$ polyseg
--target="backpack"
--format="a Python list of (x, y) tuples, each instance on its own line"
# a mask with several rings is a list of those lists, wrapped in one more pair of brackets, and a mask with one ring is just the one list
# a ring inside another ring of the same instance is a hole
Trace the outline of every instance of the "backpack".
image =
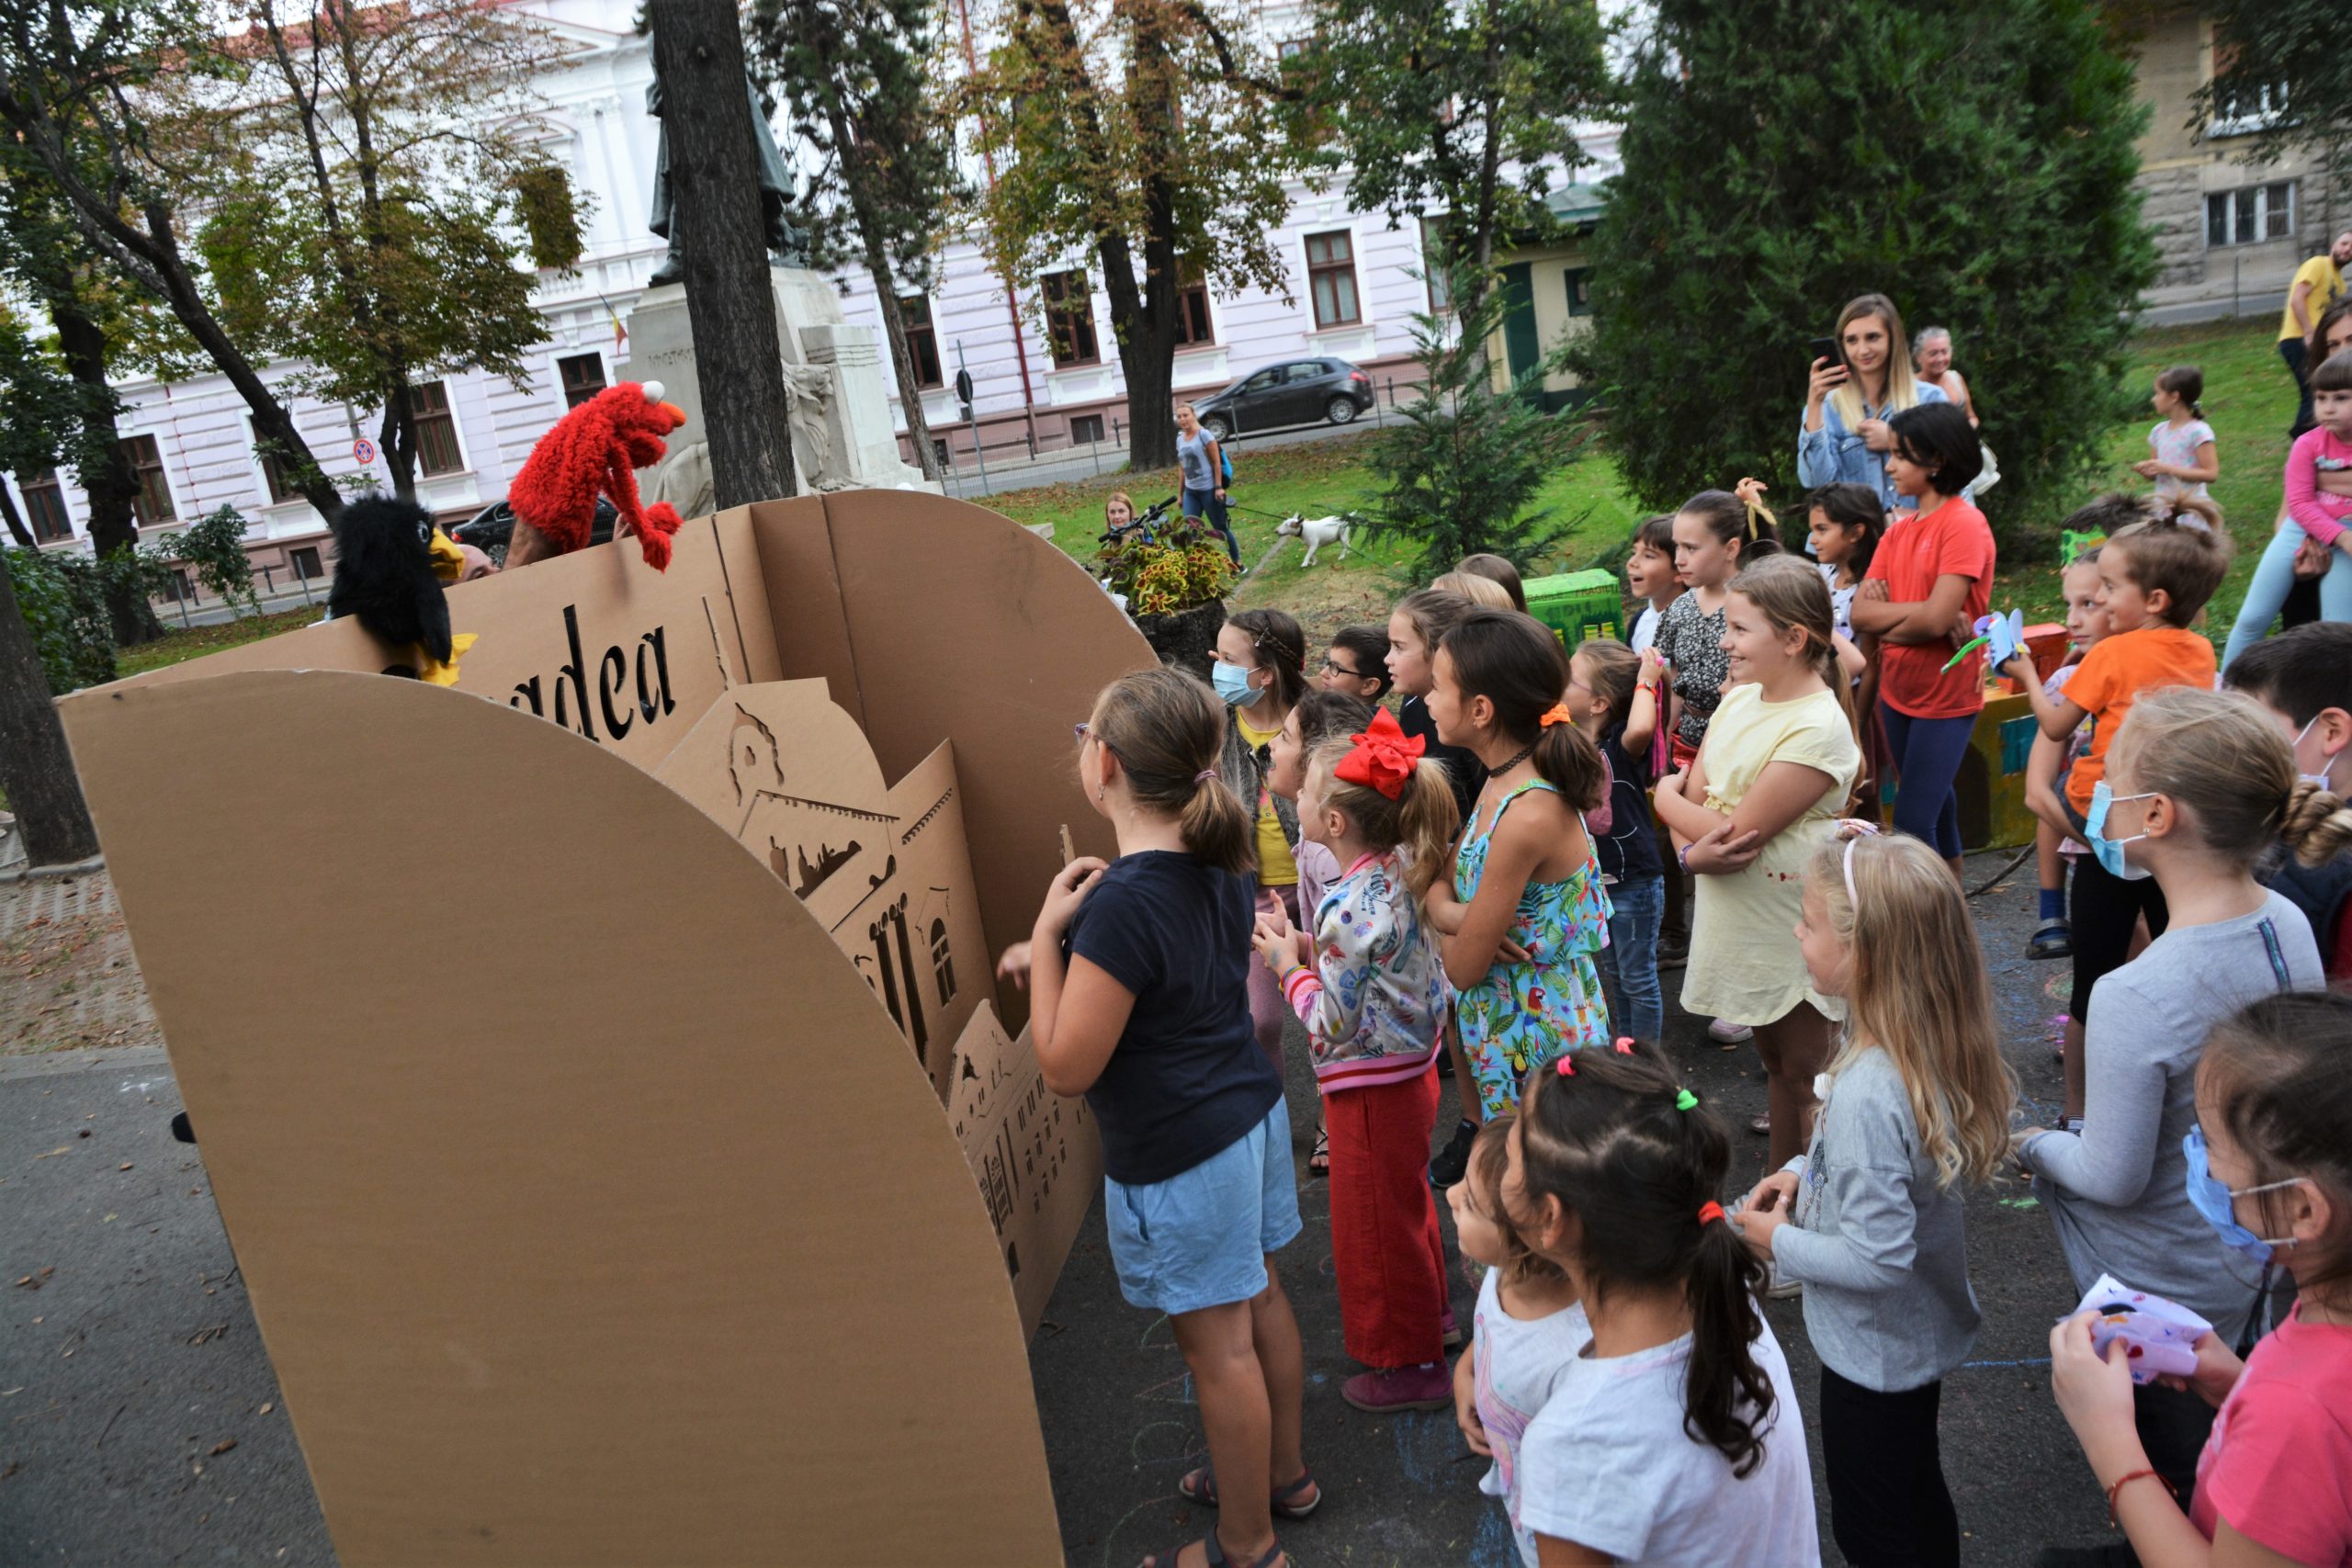
[(1234, 471), (1225, 443), (1219, 441), (1218, 446), (1222, 485), (1228, 488), (1233, 484)]

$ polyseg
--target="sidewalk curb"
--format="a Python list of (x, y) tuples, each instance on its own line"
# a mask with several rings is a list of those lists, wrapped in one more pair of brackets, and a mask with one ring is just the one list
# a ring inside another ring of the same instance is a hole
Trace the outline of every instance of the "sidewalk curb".
[(102, 854), (78, 862), (8, 870), (0, 873), (0, 888), (24, 882), (75, 877), (105, 870), (106, 862)]
[(171, 1069), (167, 1053), (164, 1046), (134, 1045), (130, 1046), (83, 1048), (19, 1056), (0, 1056), (0, 1083), (96, 1071), (138, 1071), (153, 1068)]

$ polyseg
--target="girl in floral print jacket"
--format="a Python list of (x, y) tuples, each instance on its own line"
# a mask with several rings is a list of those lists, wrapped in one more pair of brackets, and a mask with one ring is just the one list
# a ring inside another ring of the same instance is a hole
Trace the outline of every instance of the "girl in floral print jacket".
[(1447, 1291), (1442, 1245), (1425, 1168), (1440, 1098), (1434, 1066), (1452, 998), (1435, 932), (1423, 919), (1420, 897), (1447, 864), (1459, 814), (1446, 773), (1382, 710), (1363, 733), (1325, 743), (1312, 755), (1297, 806), (1301, 832), (1329, 849), (1345, 871), (1315, 909), (1310, 942), (1277, 914), (1259, 917), (1256, 943), (1306, 1026), (1328, 1126), (1334, 1263), (1348, 1353), (1371, 1370), (1342, 1385), (1349, 1403), (1374, 1413), (1450, 1407), (1453, 1394), (1442, 1345)]

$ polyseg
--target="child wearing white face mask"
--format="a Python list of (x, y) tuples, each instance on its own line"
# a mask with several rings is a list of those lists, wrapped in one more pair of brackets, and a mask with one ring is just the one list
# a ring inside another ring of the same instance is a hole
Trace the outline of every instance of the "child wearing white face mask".
[[(2228, 667), (2226, 684), (2258, 702), (2290, 739), (2299, 776), (2331, 792), (2352, 787), (2352, 623), (2312, 623), (2252, 646)], [(2265, 875), (2266, 882), (2302, 909), (2318, 942), (2331, 986), (2341, 989), (2352, 983), (2352, 921), (2342, 918), (2352, 897), (2352, 857), (2338, 854), (2339, 843), (2306, 841), (2303, 855), (2281, 855)]]
[[(2109, 751), (2086, 835), (2110, 874), (2154, 880), (2164, 893), (2171, 921), (2139, 958), (2101, 978), (2086, 1032), (2086, 1111), (2080, 1134), (2029, 1129), (2018, 1134), (2018, 1155), (2052, 1215), (2077, 1288), (2088, 1290), (2101, 1275), (2180, 1303), (2208, 1319), (2222, 1342), (2235, 1344), (2250, 1320), (2256, 1296), (2188, 1197), (2183, 1140), (2195, 1122), (2194, 1081), (2202, 1043), (2215, 1024), (2245, 1006), (2278, 992), (2320, 989), (2324, 974), (2307, 920), (2290, 901), (2255, 880), (2254, 863), (2278, 840), (2299, 849), (2338, 822), (2352, 837), (2352, 818), (2332, 794), (2301, 781), (2286, 739), (2258, 705), (2244, 695), (2178, 686), (2141, 694)], [(2138, 1426), (2151, 1462), (2185, 1496), (2213, 1413), (2193, 1397), (2153, 1384), (2135, 1389)]]

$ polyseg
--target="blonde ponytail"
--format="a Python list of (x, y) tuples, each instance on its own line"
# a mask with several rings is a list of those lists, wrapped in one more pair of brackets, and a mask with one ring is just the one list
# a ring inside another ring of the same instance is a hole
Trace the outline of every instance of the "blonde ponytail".
[(2320, 784), (2300, 780), (2290, 791), (2279, 837), (2305, 866), (2316, 866), (2330, 861), (2352, 842), (2352, 806)]

